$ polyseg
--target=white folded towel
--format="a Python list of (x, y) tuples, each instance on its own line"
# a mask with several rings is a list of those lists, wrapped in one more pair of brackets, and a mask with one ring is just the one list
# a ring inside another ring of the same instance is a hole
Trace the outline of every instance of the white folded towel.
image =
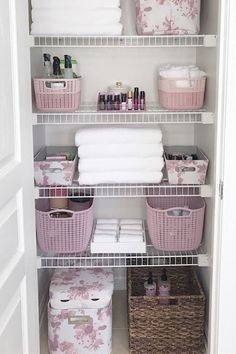
[(94, 234), (94, 236), (93, 241), (97, 243), (101, 243), (110, 242), (114, 243), (118, 241), (117, 240), (116, 237), (108, 234), (98, 235)]
[(121, 225), (120, 227), (121, 231), (124, 230), (128, 231), (127, 232), (128, 234), (130, 230), (142, 231), (143, 229), (142, 225), (138, 224), (131, 224), (129, 225)]
[(134, 242), (143, 242), (143, 236), (128, 234), (128, 233), (124, 235), (120, 235), (119, 240), (119, 242), (127, 242), (125, 243)]
[(162, 157), (132, 158), (128, 158), (122, 157), (124, 158), (106, 158), (98, 159), (100, 158), (94, 159), (80, 159), (78, 167), (79, 172), (102, 172), (107, 170), (112, 171), (128, 171), (126, 172), (141, 171), (145, 172), (152, 171), (161, 171), (164, 166), (164, 161)]
[(121, 23), (107, 24), (89, 24), (85, 25), (65, 23), (41, 22), (42, 23), (32, 23), (31, 30), (31, 35), (66, 35), (89, 36), (102, 36), (100, 35), (109, 36), (117, 36), (122, 34), (123, 26)]
[(121, 171), (113, 172), (106, 171), (98, 173), (85, 173), (85, 172), (80, 174), (78, 180), (79, 184), (82, 185), (108, 184), (113, 183), (150, 183), (160, 183), (162, 179), (163, 175), (161, 172), (141, 172), (143, 171), (135, 172), (119, 172)]
[(99, 235), (108, 234), (112, 236), (116, 236), (117, 235), (117, 231), (111, 230), (107, 229), (109, 230), (106, 230), (102, 229), (104, 230), (95, 229), (96, 236), (97, 235)]
[(120, 0), (68, 0), (31, 0), (32, 8), (44, 8), (57, 9), (61, 8), (66, 9), (70, 8), (87, 9), (109, 8), (116, 8), (120, 6)]
[(143, 220), (141, 219), (121, 219), (120, 221), (120, 225), (131, 225), (129, 224), (143, 225)]
[(77, 146), (85, 144), (104, 144), (113, 143), (111, 144), (117, 143), (121, 144), (126, 143), (160, 143), (162, 139), (162, 134), (160, 129), (156, 128), (124, 128), (114, 127), (102, 128), (98, 128), (82, 129), (77, 132), (75, 138), (75, 145)]
[(134, 144), (127, 143), (125, 144), (108, 144), (107, 145), (105, 141), (104, 144), (92, 144), (80, 145), (78, 148), (78, 156), (82, 158), (94, 158), (117, 157), (124, 157), (122, 156), (129, 157), (146, 157), (163, 156), (163, 146), (161, 143), (155, 144), (148, 144), (150, 143), (143, 144), (138, 142)]
[(161, 77), (173, 79), (185, 79), (198, 78), (206, 76), (206, 73), (194, 65), (184, 66), (180, 66), (166, 65), (161, 67), (159, 73)]
[(119, 221), (118, 219), (97, 219), (97, 225), (100, 224), (114, 224), (118, 225)]
[(120, 236), (126, 235), (126, 234), (139, 236), (143, 236), (143, 231), (136, 230), (132, 230), (128, 229), (130, 230), (120, 230)]
[(52, 22), (56, 23), (60, 23), (62, 28), (67, 25), (83, 25), (112, 24), (119, 23), (121, 18), (121, 9), (119, 8), (102, 9), (82, 10), (77, 10), (72, 8), (62, 9), (55, 9), (37, 8), (32, 10), (32, 22), (39, 24), (44, 23), (49, 24)]
[(117, 231), (118, 227), (118, 225), (116, 224), (111, 224), (107, 223), (109, 224), (97, 224), (96, 226), (96, 230), (108, 230)]

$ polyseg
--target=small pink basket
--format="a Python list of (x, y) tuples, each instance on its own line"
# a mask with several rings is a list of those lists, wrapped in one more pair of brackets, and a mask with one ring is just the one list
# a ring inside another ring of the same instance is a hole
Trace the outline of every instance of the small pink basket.
[[(147, 222), (150, 239), (154, 247), (160, 250), (169, 251), (189, 251), (198, 248), (202, 239), (204, 219), (205, 209), (205, 202), (203, 198), (199, 197), (157, 197), (159, 198), (149, 197), (146, 204), (147, 210)], [(179, 212), (179, 216), (175, 215)]]
[[(42, 79), (34, 78), (34, 88), (35, 92), (36, 104), (37, 109), (43, 112), (72, 112), (78, 109), (80, 104), (81, 84), (81, 78), (69, 79)], [(49, 87), (54, 83), (59, 83), (63, 84), (63, 87)]]
[(204, 101), (205, 87), (206, 81), (206, 77), (186, 79), (174, 79), (159, 77), (158, 82), (158, 86), (159, 104), (163, 107), (167, 109), (198, 109), (202, 108)]
[[(49, 203), (49, 199), (40, 199), (36, 201), (36, 226), (38, 243), (42, 251), (46, 252), (65, 253), (72, 253), (85, 251), (89, 243), (93, 227), (93, 201), (89, 208), (85, 210), (77, 212), (65, 209), (50, 210)], [(66, 212), (72, 216), (65, 218), (54, 218), (52, 215), (59, 212)]]

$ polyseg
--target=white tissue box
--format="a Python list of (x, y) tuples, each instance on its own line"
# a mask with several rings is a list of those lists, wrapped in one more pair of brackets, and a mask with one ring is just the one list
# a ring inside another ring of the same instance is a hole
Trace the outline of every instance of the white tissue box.
[(91, 253), (125, 253), (123, 254), (130, 253), (146, 253), (146, 235), (144, 221), (143, 224), (143, 228), (142, 232), (143, 236), (142, 237), (142, 241), (138, 242), (137, 241), (133, 242), (120, 242), (120, 235), (119, 233), (120, 229), (120, 225), (117, 235), (117, 241), (115, 242), (94, 242), (94, 234), (95, 228), (94, 226), (93, 234), (90, 247), (91, 247)]

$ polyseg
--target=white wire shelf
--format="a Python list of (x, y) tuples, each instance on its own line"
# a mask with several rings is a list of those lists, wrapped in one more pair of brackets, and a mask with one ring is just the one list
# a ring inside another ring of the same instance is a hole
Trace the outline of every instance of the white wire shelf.
[(91, 254), (90, 250), (81, 253), (75, 254), (46, 255), (42, 254), (38, 256), (38, 268), (70, 268), (87, 267), (85, 268), (94, 267), (115, 267), (160, 266), (202, 266), (204, 267), (209, 266), (209, 257), (204, 251), (202, 247), (198, 248), (197, 250), (185, 252), (166, 252), (157, 250), (151, 245), (147, 245), (147, 252), (143, 254), (120, 254), (116, 253), (106, 254)]
[(97, 112), (95, 104), (83, 104), (77, 112), (71, 113), (41, 113), (39, 112), (33, 113), (33, 125), (61, 125), (65, 124), (70, 125), (76, 124), (87, 125), (100, 124), (98, 125), (115, 124), (163, 124), (182, 123), (190, 124), (188, 123), (197, 124), (213, 124), (214, 120), (214, 113), (205, 110), (195, 111), (172, 111), (164, 110), (155, 104), (151, 103), (147, 105), (147, 111), (117, 112)]
[(116, 197), (137, 197), (160, 196), (166, 197), (171, 196), (199, 196), (203, 197), (208, 198), (212, 196), (212, 191), (210, 185), (170, 185), (166, 182), (162, 182), (161, 184), (103, 184), (90, 186), (82, 185), (84, 186), (74, 185), (67, 187), (56, 186), (50, 187), (35, 187), (35, 199), (44, 198), (51, 198), (49, 197), (57, 198), (64, 197), (71, 198), (85, 195), (89, 197), (99, 198)]
[(31, 34), (30, 39), (30, 46), (33, 47), (216, 47), (216, 35), (176, 35), (170, 36), (166, 35), (156, 36), (141, 36), (135, 35), (129, 36), (125, 35), (121, 36), (69, 36), (57, 35), (53, 36), (49, 35), (38, 35), (32, 36)]

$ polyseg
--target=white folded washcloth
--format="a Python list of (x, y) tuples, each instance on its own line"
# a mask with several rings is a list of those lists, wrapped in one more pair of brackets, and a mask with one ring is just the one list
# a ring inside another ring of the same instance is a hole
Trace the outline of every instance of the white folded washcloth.
[(164, 78), (177, 79), (187, 79), (205, 77), (206, 73), (194, 65), (184, 66), (176, 66), (167, 64), (167, 65), (161, 67), (159, 71), (160, 76)]
[(97, 225), (100, 224), (114, 224), (118, 225), (119, 221), (118, 219), (97, 219)]
[(42, 23), (32, 23), (31, 30), (31, 35), (66, 35), (89, 36), (102, 36), (100, 35), (109, 36), (117, 36), (122, 34), (123, 26), (121, 23), (107, 24), (89, 24), (85, 25), (65, 23), (41, 22)]
[(116, 237), (108, 234), (98, 235), (94, 234), (94, 236), (93, 241), (97, 243), (109, 242), (113, 243), (117, 242), (117, 241)]
[(107, 229), (105, 230), (95, 229), (95, 234), (98, 235), (108, 234), (112, 236), (116, 236), (117, 235), (117, 231)]
[(125, 144), (107, 144), (105, 141), (104, 144), (92, 144), (80, 145), (78, 148), (78, 156), (81, 158), (95, 158), (116, 157), (120, 157), (118, 158), (125, 157), (148, 157), (163, 156), (163, 147), (162, 143), (152, 144), (147, 143), (145, 144), (138, 142), (134, 144), (127, 143)]
[(112, 24), (119, 23), (121, 18), (121, 8), (113, 8), (95, 9), (89, 10), (85, 9), (81, 10), (77, 10), (72, 8), (62, 9), (55, 9), (37, 8), (32, 10), (32, 22), (39, 24), (44, 23), (49, 24), (52, 22), (56, 23), (60, 23), (62, 28), (67, 25), (83, 25)]
[(143, 225), (143, 220), (141, 219), (121, 219), (120, 221), (120, 225), (128, 225), (130, 224)]
[(57, 9), (61, 8), (66, 9), (70, 8), (87, 9), (111, 8), (116, 8), (120, 6), (120, 0), (70, 0), (68, 3), (68, 0), (31, 0), (32, 8), (44, 8)]
[(117, 224), (113, 224), (107, 223), (109, 224), (97, 224), (96, 226), (96, 230), (108, 230), (117, 231), (118, 227), (118, 225)]
[(143, 231), (135, 230), (130, 230), (130, 229), (128, 230), (124, 229), (126, 230), (122, 229), (119, 234), (120, 234), (120, 236), (126, 235), (128, 233), (130, 235), (143, 236)]
[(143, 242), (143, 236), (128, 234), (129, 233), (122, 235), (120, 235), (119, 240), (119, 242), (127, 242), (125, 243), (134, 242)]
[(160, 129), (156, 128), (128, 128), (130, 127), (124, 128), (114, 127), (102, 128), (99, 127), (95, 128), (86, 129), (81, 129), (76, 133), (75, 140), (75, 145), (77, 146), (85, 144), (104, 144), (113, 143), (111, 144), (117, 143), (121, 144), (126, 143), (160, 143), (162, 139), (162, 133)]
[(132, 158), (127, 158), (123, 157), (121, 158), (114, 158), (80, 159), (78, 167), (79, 172), (102, 172), (107, 170), (112, 171), (125, 171), (129, 172), (140, 171), (146, 172), (151, 171), (161, 171), (164, 166), (164, 161), (162, 157)]
[(121, 172), (119, 171), (115, 172), (103, 171), (105, 172), (94, 173), (96, 172), (81, 173), (79, 176), (78, 181), (80, 185), (93, 185), (97, 184), (124, 183), (154, 183), (156, 184), (161, 182), (163, 175), (161, 172), (144, 172), (140, 171), (134, 172), (124, 172), (126, 171)]
[(142, 231), (143, 229), (142, 225), (138, 224), (130, 224), (128, 225), (121, 225), (120, 227), (121, 231), (124, 230), (128, 231), (127, 232), (127, 233), (131, 230)]

